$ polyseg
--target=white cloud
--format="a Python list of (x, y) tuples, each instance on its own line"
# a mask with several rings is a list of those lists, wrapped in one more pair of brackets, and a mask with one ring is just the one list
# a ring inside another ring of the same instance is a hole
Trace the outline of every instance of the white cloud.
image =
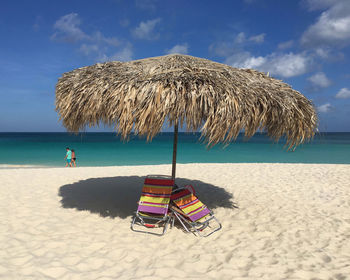
[[(85, 56), (90, 57), (94, 60), (99, 62), (113, 60), (117, 59), (122, 61), (131, 60), (132, 54), (132, 44), (114, 37), (105, 37), (102, 32), (96, 30), (93, 34), (88, 34), (83, 31), (81, 27), (81, 21), (79, 15), (75, 13), (71, 13), (60, 18), (55, 22), (54, 27), (56, 31), (51, 37), (51, 39), (61, 41), (68, 43), (80, 43), (79, 52)], [(114, 53), (114, 55), (110, 54)]]
[(168, 54), (188, 54), (188, 44), (186, 43), (182, 44), (178, 44), (173, 47), (165, 52)]
[(216, 42), (218, 43), (214, 43), (209, 46), (209, 51), (214, 53), (214, 54), (219, 56), (224, 57), (231, 55), (232, 53), (235, 49), (233, 43), (232, 45), (226, 42)]
[(263, 33), (258, 35), (251, 36), (247, 38), (246, 34), (243, 32), (241, 32), (235, 37), (234, 42), (236, 44), (245, 44), (249, 42), (260, 43), (264, 42), (265, 36), (266, 34)]
[(339, 99), (345, 99), (350, 98), (350, 90), (347, 88), (342, 88), (336, 95), (335, 97)]
[(73, 13), (63, 16), (54, 23), (54, 29), (58, 31), (51, 36), (52, 39), (66, 42), (75, 43), (79, 41), (93, 42), (95, 44), (105, 44), (113, 46), (117, 46), (121, 44), (118, 39), (113, 37), (108, 38), (103, 35), (100, 31), (97, 31), (91, 35), (89, 35), (82, 31), (81, 27), (80, 29), (81, 21), (79, 15), (75, 13)]
[(327, 8), (331, 6), (337, 2), (341, 2), (337, 0), (304, 0), (307, 6), (310, 11), (314, 11), (316, 10), (323, 9)]
[(117, 38), (113, 37), (105, 37), (100, 31), (96, 31), (90, 38), (90, 40), (101, 44), (105, 44), (113, 46), (119, 46), (121, 43)]
[(79, 50), (82, 53), (87, 56), (91, 54), (99, 51), (99, 49), (97, 45), (89, 44), (82, 44)]
[(331, 111), (333, 108), (333, 107), (330, 103), (326, 103), (326, 104), (321, 105), (316, 108), (318, 112), (322, 113), (326, 113)]
[(36, 16), (35, 23), (34, 22), (33, 27), (34, 31), (39, 31), (44, 22), (43, 18), (40, 16)]
[[(265, 39), (265, 35), (264, 33), (252, 36), (246, 36), (245, 32), (241, 32), (235, 36), (232, 42), (220, 42), (213, 44), (209, 47), (209, 50), (220, 56), (225, 58), (224, 63), (239, 68), (251, 68), (270, 73), (270, 74), (286, 78), (301, 75), (309, 71), (313, 62), (313, 57), (304, 52), (296, 54), (292, 52), (287, 53), (273, 52), (265, 56), (255, 56), (245, 50), (246, 47), (262, 43)], [(279, 49), (285, 49), (293, 46), (294, 42), (290, 41), (284, 42), (279, 45)]]
[(109, 61), (121, 61), (123, 62), (132, 60), (133, 53), (132, 49), (132, 45), (131, 43), (127, 43), (124, 47), (117, 52), (112, 55), (107, 55), (106, 53), (99, 50), (98, 53), (98, 55), (96, 61), (101, 63)]
[(268, 56), (268, 59), (265, 63), (263, 69), (271, 74), (281, 76), (287, 78), (295, 76), (301, 75), (307, 72), (311, 63), (311, 59), (306, 55), (302, 53), (300, 54), (288, 53), (290, 54), (273, 54)]
[(79, 16), (75, 13), (71, 13), (61, 17), (61, 18), (56, 21), (54, 25), (54, 29), (57, 30), (51, 37), (52, 40), (55, 40), (67, 42), (74, 43), (84, 39), (87, 39), (88, 37), (79, 27), (81, 23)]
[(329, 56), (330, 51), (329, 48), (322, 48), (320, 47), (315, 49), (315, 54), (321, 58), (323, 59), (327, 59)]
[(209, 50), (217, 55), (224, 57), (228, 57), (234, 55), (238, 53), (246, 53), (242, 50), (245, 46), (259, 44), (263, 43), (265, 39), (265, 35), (264, 33), (247, 37), (245, 33), (244, 32), (240, 32), (235, 36), (231, 42), (220, 42), (214, 43), (209, 46)]
[(135, 0), (135, 6), (140, 9), (152, 12), (155, 12), (158, 0)]
[(301, 38), (301, 44), (307, 47), (330, 46), (344, 47), (346, 45), (350, 44), (350, 0), (339, 0), (327, 1), (323, 0), (319, 2), (315, 0), (313, 1), (308, 1), (312, 9), (328, 7), (326, 11), (322, 12), (321, 16), (317, 19), (316, 23), (310, 26), (304, 33)]
[(249, 41), (254, 41), (252, 42), (260, 43), (264, 42), (265, 36), (267, 34), (262, 33), (264, 34), (258, 34), (260, 35), (253, 36), (249, 38)]
[(258, 69), (266, 62), (266, 58), (260, 56), (258, 57), (250, 56), (252, 55), (248, 52), (240, 52), (235, 54), (228, 57), (225, 61), (225, 63), (234, 67), (241, 68), (253, 68)]
[[(92, 44), (82, 44), (79, 50), (80, 52), (86, 56), (93, 57), (94, 57), (96, 62), (100, 62), (100, 63), (108, 61), (128, 61), (132, 60), (133, 53), (132, 48), (132, 44), (130, 43), (125, 43), (122, 48), (121, 48), (116, 52), (116, 48), (111, 48), (107, 46), (96, 45)], [(110, 54), (114, 52), (114, 54)]]
[(117, 53), (113, 55), (112, 60), (124, 61), (128, 61), (132, 60), (133, 53), (132, 49), (132, 45), (130, 44), (129, 44), (126, 46), (118, 52)]
[(290, 41), (283, 42), (279, 44), (278, 45), (278, 49), (283, 50), (290, 48), (294, 45), (294, 41), (292, 40), (288, 40)]
[(325, 73), (321, 72), (318, 72), (307, 79), (311, 82), (311, 83), (314, 88), (325, 88), (330, 86), (331, 85), (331, 81), (326, 77)]
[(235, 41), (236, 44), (241, 44), (247, 41), (246, 36), (244, 32), (240, 32), (236, 37), (234, 41)]
[(261, 56), (257, 57), (251, 56), (250, 52), (241, 52), (243, 53), (238, 53), (227, 58), (225, 62), (226, 63), (234, 67), (243, 68), (254, 68), (258, 70), (282, 77), (287, 78), (304, 74), (308, 71), (313, 60), (304, 53), (296, 54), (292, 53), (282, 54), (273, 53), (265, 57)]
[(326, 47), (318, 47), (313, 49), (313, 53), (315, 56), (315, 58), (320, 58), (327, 61), (331, 62), (335, 62), (344, 60), (345, 55), (343, 54), (345, 53), (341, 52), (334, 48)]
[(140, 23), (138, 27), (135, 28), (132, 32), (135, 37), (139, 39), (145, 39), (149, 40), (158, 39), (159, 35), (159, 34), (154, 32), (154, 30), (156, 26), (161, 20), (160, 18), (155, 18), (157, 19), (150, 20), (143, 22)]

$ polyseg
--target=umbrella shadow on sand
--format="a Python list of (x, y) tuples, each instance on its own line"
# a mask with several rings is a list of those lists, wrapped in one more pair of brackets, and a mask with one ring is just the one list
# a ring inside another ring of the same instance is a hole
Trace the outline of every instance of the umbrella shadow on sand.
[[(143, 184), (145, 178), (138, 176), (116, 176), (118, 177), (94, 178), (79, 181), (75, 183), (61, 186), (59, 190), (59, 196), (62, 197), (61, 202), (63, 208), (72, 208), (83, 211), (89, 211), (92, 213), (96, 213), (103, 217), (110, 217), (112, 218), (119, 217), (124, 219), (133, 215), (137, 207), (137, 202), (140, 197)], [(191, 180), (183, 178), (177, 178), (176, 182), (179, 186), (183, 186), (189, 184), (193, 185), (200, 200), (208, 206), (208, 208), (213, 209), (220, 207), (229, 208), (236, 208), (233, 195), (220, 187), (197, 180)]]

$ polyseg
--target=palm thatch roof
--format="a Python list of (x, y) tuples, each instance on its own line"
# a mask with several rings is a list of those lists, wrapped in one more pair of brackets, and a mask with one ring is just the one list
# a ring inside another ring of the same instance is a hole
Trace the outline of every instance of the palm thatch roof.
[(242, 129), (249, 138), (259, 129), (265, 130), (275, 141), (285, 134), (288, 147), (293, 147), (314, 136), (317, 123), (317, 115), (311, 102), (300, 93), (281, 81), (260, 72), (248, 69), (239, 69), (204, 59), (185, 55), (175, 54), (138, 60), (129, 62), (107, 62), (77, 69), (63, 74), (56, 86), (56, 109), (65, 127), (70, 131), (77, 132), (87, 126), (97, 125), (101, 122), (114, 127), (125, 139), (134, 128), (135, 134), (146, 135), (150, 140), (160, 131), (166, 119), (171, 126), (179, 121), (181, 127), (184, 123), (188, 131), (196, 131), (201, 128), (202, 135), (211, 146), (221, 142), (227, 143), (236, 138)]

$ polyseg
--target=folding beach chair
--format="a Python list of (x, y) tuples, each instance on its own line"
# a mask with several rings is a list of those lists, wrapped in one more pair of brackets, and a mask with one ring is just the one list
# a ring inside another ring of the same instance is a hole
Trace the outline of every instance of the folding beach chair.
[[(132, 231), (147, 233), (158, 235), (164, 235), (170, 222), (171, 222), (172, 218), (169, 214), (169, 208), (170, 198), (174, 184), (174, 180), (172, 180), (170, 176), (156, 175), (148, 175), (145, 180), (140, 199), (138, 203), (138, 207), (134, 218), (131, 225)], [(153, 228), (159, 228), (163, 226), (163, 232), (157, 233)], [(135, 225), (141, 226), (141, 229), (135, 229)]]
[[(193, 188), (191, 185), (190, 187), (180, 188), (174, 191), (171, 197), (171, 210), (173, 214), (178, 220), (187, 232), (191, 232), (198, 235), (202, 237), (206, 237), (219, 230), (222, 228), (221, 223), (217, 220), (212, 211), (197, 198), (193, 192)], [(213, 227), (214, 223), (217, 226)]]

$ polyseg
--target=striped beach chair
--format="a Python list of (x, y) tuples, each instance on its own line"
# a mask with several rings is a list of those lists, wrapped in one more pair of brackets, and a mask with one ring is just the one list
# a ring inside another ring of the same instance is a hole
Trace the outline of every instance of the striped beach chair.
[[(171, 216), (169, 214), (169, 209), (170, 197), (173, 189), (174, 183), (170, 176), (158, 175), (148, 175), (145, 180), (140, 199), (138, 203), (138, 207), (134, 218), (131, 225), (132, 231), (147, 233), (158, 235), (164, 235), (166, 231), (169, 224), (172, 220)], [(163, 226), (163, 231), (158, 233), (153, 228), (159, 228)], [(140, 229), (136, 229), (135, 225), (142, 226), (136, 228), (142, 228)]]
[[(192, 185), (186, 187), (175, 190), (171, 196), (171, 210), (173, 214), (178, 220), (187, 232), (191, 232), (198, 235), (202, 237), (206, 237), (219, 230), (222, 228), (221, 224), (216, 218), (211, 210), (198, 199), (194, 193)], [(215, 227), (212, 226), (215, 224)]]

